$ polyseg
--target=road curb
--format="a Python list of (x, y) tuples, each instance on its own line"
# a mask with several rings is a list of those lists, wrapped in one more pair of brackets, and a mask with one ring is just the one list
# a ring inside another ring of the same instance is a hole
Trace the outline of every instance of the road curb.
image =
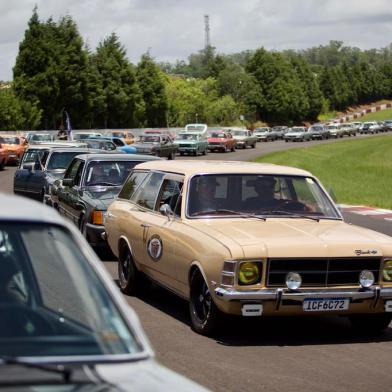
[(348, 212), (360, 215), (367, 216), (392, 222), (392, 210), (377, 208), (359, 205), (353, 205), (339, 204), (339, 209), (340, 209), (344, 212)]

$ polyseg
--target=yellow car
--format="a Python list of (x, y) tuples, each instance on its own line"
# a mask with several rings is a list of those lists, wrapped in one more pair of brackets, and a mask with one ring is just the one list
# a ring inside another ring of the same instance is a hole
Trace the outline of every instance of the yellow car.
[(288, 315), (317, 315), (326, 314), (347, 316), (355, 327), (376, 331), (386, 328), (392, 317), (392, 239), (385, 235), (345, 223), (337, 207), (317, 179), (308, 171), (276, 165), (239, 162), (189, 161), (157, 161), (137, 165), (126, 181), (118, 197), (107, 210), (105, 227), (107, 239), (111, 249), (117, 257), (120, 286), (123, 293), (132, 294), (146, 287), (143, 278), (147, 277), (189, 301), (192, 328), (202, 334), (211, 334), (223, 313), (253, 317)]

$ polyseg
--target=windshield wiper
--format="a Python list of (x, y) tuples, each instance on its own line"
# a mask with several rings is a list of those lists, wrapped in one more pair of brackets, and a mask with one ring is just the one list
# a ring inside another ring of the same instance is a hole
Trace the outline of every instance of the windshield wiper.
[(72, 369), (66, 368), (62, 365), (51, 366), (30, 362), (25, 361), (14, 357), (10, 357), (0, 356), (0, 360), (7, 365), (19, 365), (24, 367), (42, 370), (47, 372), (56, 373), (62, 375), (64, 383), (69, 383), (71, 379), (72, 373)]
[(319, 222), (320, 220), (320, 218), (314, 217), (307, 215), (295, 213), (290, 212), (282, 210), (273, 210), (275, 209), (266, 211), (267, 215), (269, 213), (275, 213), (285, 215), (292, 218), (303, 218), (313, 220)]
[(118, 186), (121, 184), (116, 184), (108, 182), (107, 182), (101, 181), (103, 182), (98, 182), (90, 184), (87, 185), (90, 186), (103, 185), (106, 186)]
[(243, 213), (236, 211), (228, 209), (210, 209), (212, 210), (200, 211), (193, 214), (192, 215), (194, 216), (207, 214), (214, 213), (230, 213), (230, 214), (245, 218), (254, 218), (265, 221), (266, 219), (265, 217), (254, 214)]

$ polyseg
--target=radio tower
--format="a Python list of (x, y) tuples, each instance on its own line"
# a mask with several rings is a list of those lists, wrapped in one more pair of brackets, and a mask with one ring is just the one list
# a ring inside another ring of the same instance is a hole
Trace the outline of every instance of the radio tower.
[(210, 41), (210, 32), (209, 19), (209, 15), (204, 15), (205, 31), (205, 49), (209, 48), (211, 46)]

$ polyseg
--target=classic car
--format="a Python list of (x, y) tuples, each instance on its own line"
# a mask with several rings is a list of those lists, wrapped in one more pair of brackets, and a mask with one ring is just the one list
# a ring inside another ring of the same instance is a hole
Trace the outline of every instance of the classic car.
[(284, 139), (286, 142), (293, 141), (298, 141), (300, 142), (312, 140), (312, 135), (310, 131), (309, 133), (308, 128), (307, 128), (303, 126), (294, 126), (284, 135)]
[(0, 142), (4, 148), (9, 151), (8, 159), (8, 163), (19, 164), (20, 160), (23, 155), (27, 145), (27, 143), (23, 137), (16, 135), (6, 134), (8, 135), (0, 135)]
[(116, 152), (120, 152), (117, 148), (117, 147), (111, 140), (107, 140), (99, 138), (98, 139), (94, 138), (88, 138), (84, 139), (84, 141), (88, 146), (90, 148), (97, 150), (109, 151)]
[(119, 153), (124, 152), (122, 153), (133, 154), (137, 152), (137, 151), (135, 147), (126, 143), (125, 140), (119, 137), (109, 136), (103, 136), (99, 137), (90, 137), (84, 140), (87, 144), (91, 140), (96, 140), (94, 141), (100, 140), (110, 142), (116, 147), (116, 149)]
[(379, 133), (381, 128), (379, 124), (375, 121), (367, 121), (369, 122), (364, 122), (362, 128), (359, 132), (362, 134), (374, 134)]
[(278, 137), (277, 133), (270, 128), (268, 127), (259, 127), (254, 130), (253, 135), (254, 136), (258, 139), (256, 140), (260, 142), (262, 141), (266, 142), (270, 141), (274, 141), (278, 139)]
[(152, 349), (134, 311), (126, 302), (92, 250), (74, 227), (62, 219), (54, 210), (28, 199), (14, 196), (0, 195), (0, 306), (1, 310), (0, 335), (0, 374), (2, 389), (10, 391), (110, 391), (144, 391), (148, 390), (193, 391), (205, 390), (196, 384), (157, 363)]
[(278, 165), (237, 162), (215, 163), (211, 161), (182, 161), (178, 162), (146, 162), (135, 167), (115, 201), (108, 208), (105, 225), (106, 234), (110, 248), (118, 258), (119, 285), (123, 293), (132, 294), (147, 287), (142, 284), (144, 275), (188, 300), (192, 328), (203, 335), (212, 333), (223, 313), (246, 316), (264, 316), (324, 314), (347, 316), (354, 326), (372, 330), (382, 330), (392, 319), (392, 241), (391, 237), (345, 223), (337, 207), (317, 179), (307, 171)]
[(71, 220), (80, 230), (90, 244), (95, 247), (107, 247), (106, 242), (102, 236), (104, 232), (103, 224), (107, 207), (117, 195), (133, 167), (139, 163), (152, 160), (161, 160), (158, 158), (144, 155), (108, 154), (85, 154), (76, 156), (69, 165), (62, 180), (55, 181), (51, 188), (51, 203), (61, 214)]
[(343, 137), (343, 135), (342, 131), (339, 127), (339, 124), (330, 124), (326, 125), (326, 127), (328, 130), (330, 134), (330, 137), (335, 138)]
[(174, 143), (170, 136), (166, 134), (162, 133), (146, 133), (141, 135), (138, 139), (133, 145), (136, 150), (137, 154), (145, 154), (152, 155), (160, 157), (166, 157), (170, 160), (175, 159), (175, 156), (178, 151), (178, 145)]
[(98, 132), (90, 131), (76, 131), (72, 132), (72, 140), (77, 141), (84, 141), (84, 139), (91, 138), (98, 138), (102, 136), (102, 133)]
[(236, 147), (245, 149), (249, 146), (253, 148), (257, 147), (256, 146), (257, 141), (257, 137), (253, 135), (251, 131), (246, 129), (232, 129), (230, 132), (235, 140), (236, 140)]
[(60, 147), (52, 147), (38, 146), (35, 148), (30, 147), (23, 158), (23, 161), (15, 172), (14, 177), (13, 189), (15, 194), (23, 195), (37, 200), (49, 204), (49, 198), (50, 188), (56, 179), (62, 178), (69, 164), (75, 156), (92, 151), (86, 148), (80, 148), (70, 147), (66, 148)]
[(322, 140), (327, 139), (329, 139), (330, 135), (328, 129), (322, 124), (312, 124), (314, 125), (310, 126), (308, 131), (309, 131), (313, 140), (318, 139)]
[(211, 151), (234, 152), (237, 144), (236, 139), (234, 139), (232, 135), (228, 132), (221, 130), (210, 130), (208, 136), (208, 149)]
[(28, 132), (25, 137), (28, 144), (33, 144), (51, 142), (55, 141), (56, 137), (56, 133), (33, 132)]
[(5, 165), (7, 164), (9, 152), (8, 149), (4, 148), (0, 143), (0, 170), (3, 170)]
[(289, 129), (288, 126), (275, 126), (271, 128), (278, 136), (278, 138), (283, 140), (284, 138), (285, 133), (287, 133)]
[(388, 131), (392, 130), (392, 120), (386, 120), (385, 119), (384, 124), (387, 130)]
[(136, 138), (134, 134), (132, 132), (128, 131), (123, 131), (117, 130), (115, 131), (109, 131), (104, 134), (104, 136), (120, 138), (124, 140), (126, 144), (133, 144)]
[(194, 132), (188, 131), (186, 132), (179, 132), (175, 140), (174, 139), (174, 144), (178, 146), (178, 151), (182, 157), (184, 154), (193, 155), (207, 155), (209, 143), (207, 139), (207, 135), (199, 132)]

